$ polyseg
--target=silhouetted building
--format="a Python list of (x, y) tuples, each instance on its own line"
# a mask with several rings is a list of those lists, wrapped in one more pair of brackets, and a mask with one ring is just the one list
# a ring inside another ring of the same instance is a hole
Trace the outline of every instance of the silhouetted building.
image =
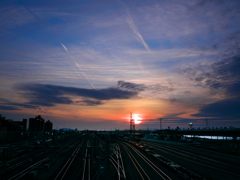
[(0, 116), (0, 131), (10, 132), (13, 131), (26, 131), (27, 127), (27, 119), (23, 119), (23, 121), (14, 121), (10, 119), (5, 119), (5, 117)]
[(34, 132), (38, 132), (44, 130), (45, 124), (44, 122), (46, 121), (40, 116), (42, 115), (39, 115), (34, 118), (29, 118), (29, 131)]
[(45, 122), (45, 131), (52, 131), (53, 124), (51, 124), (53, 123), (49, 120)]
[(16, 128), (22, 131), (26, 131), (27, 129), (27, 119), (23, 119), (23, 121), (12, 121), (12, 122), (15, 127)]

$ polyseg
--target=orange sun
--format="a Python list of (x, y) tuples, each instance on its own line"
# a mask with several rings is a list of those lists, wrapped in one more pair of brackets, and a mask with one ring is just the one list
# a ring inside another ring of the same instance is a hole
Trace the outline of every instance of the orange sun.
[(132, 114), (132, 119), (134, 119), (135, 123), (136, 124), (140, 124), (142, 119), (140, 116), (140, 114)]

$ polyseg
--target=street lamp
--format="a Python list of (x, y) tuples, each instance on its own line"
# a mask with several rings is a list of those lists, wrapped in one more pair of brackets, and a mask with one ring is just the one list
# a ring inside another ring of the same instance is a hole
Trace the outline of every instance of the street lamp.
[(189, 123), (190, 129), (192, 129), (193, 123), (191, 122)]

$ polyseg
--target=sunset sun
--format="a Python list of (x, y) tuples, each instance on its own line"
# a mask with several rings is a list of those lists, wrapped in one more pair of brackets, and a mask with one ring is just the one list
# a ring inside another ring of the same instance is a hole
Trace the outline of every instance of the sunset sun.
[(134, 119), (135, 123), (136, 124), (140, 124), (142, 120), (142, 119), (139, 114), (132, 114), (132, 118)]

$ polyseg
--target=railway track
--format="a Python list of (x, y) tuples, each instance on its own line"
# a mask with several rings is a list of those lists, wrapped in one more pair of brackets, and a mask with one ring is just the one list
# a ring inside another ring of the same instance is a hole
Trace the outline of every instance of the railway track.
[(90, 151), (91, 146), (90, 142), (88, 138), (84, 138), (86, 139), (83, 139), (81, 143), (80, 143), (75, 147), (74, 151), (71, 155), (62, 166), (62, 167), (57, 174), (53, 179), (56, 180), (62, 180), (66, 179), (67, 180), (69, 179), (74, 180), (76, 179), (89, 180), (91, 179), (91, 163), (92, 165), (91, 158), (91, 149)]
[(196, 154), (200, 155), (198, 156), (203, 156), (208, 157), (212, 159), (220, 160), (221, 162), (225, 162), (231, 164), (235, 166), (237, 166), (239, 165), (240, 157), (235, 155), (232, 155), (216, 151), (206, 149), (202, 149), (198, 147), (194, 147), (189, 145), (173, 144), (169, 144), (163, 141), (163, 142), (150, 141), (142, 140), (142, 142), (151, 143), (157, 143), (170, 148), (176, 148), (180, 150), (178, 151), (184, 151), (190, 152)]
[(17, 180), (24, 177), (26, 175), (34, 169), (40, 166), (42, 163), (47, 161), (48, 159), (49, 161), (49, 157), (46, 158), (41, 160), (28, 167), (16, 174), (7, 180)]
[[(90, 180), (91, 176), (90, 171), (91, 173), (91, 163), (90, 156), (90, 152), (88, 148), (86, 148), (84, 160), (84, 163), (82, 173), (82, 180)], [(88, 139), (87, 143), (87, 147), (90, 147), (90, 142)]]
[[(39, 160), (39, 156), (41, 156), (45, 153), (42, 152), (40, 153), (39, 153), (30, 158), (24, 159), (19, 162), (16, 162), (10, 166), (5, 168), (0, 171), (0, 177), (4, 179), (7, 179), (12, 176), (10, 175), (14, 172), (17, 172), (17, 169), (22, 170), (20, 169), (24, 169), (24, 167), (28, 167), (26, 169), (26, 172), (30, 166), (31, 168), (29, 169), (31, 169), (37, 165)], [(34, 166), (31, 165), (33, 161), (37, 161), (38, 162), (34, 163)], [(25, 171), (19, 171), (24, 173)], [(20, 173), (15, 173), (18, 174)]]
[(126, 177), (125, 168), (124, 170), (124, 165), (122, 157), (121, 150), (120, 146), (117, 144), (116, 143), (112, 149), (111, 147), (111, 150), (115, 156), (115, 157), (112, 155), (110, 155), (110, 161), (116, 170), (118, 175), (118, 179), (120, 180), (121, 178), (126, 180), (127, 179)]
[(65, 176), (69, 169), (76, 157), (76, 156), (80, 150), (80, 148), (82, 144), (82, 142), (78, 144), (76, 148), (66, 162), (61, 169), (57, 175), (54, 180), (60, 180), (64, 179)]
[[(44, 163), (46, 163), (52, 160), (51, 153), (51, 149), (47, 148), (46, 151), (35, 154), (33, 157), (22, 160), (22, 159), (18, 162), (16, 162), (12, 160), (9, 160), (15, 162), (14, 164), (0, 171), (0, 175), (1, 179), (15, 180), (16, 179), (24, 179), (24, 177), (34, 170), (38, 169)], [(55, 155), (58, 156), (59, 156), (69, 150), (68, 146), (64, 146), (57, 150)], [(74, 142), (70, 142), (69, 145), (70, 143), (72, 144)], [(47, 155), (45, 154), (51, 154), (49, 155), (45, 156)], [(74, 145), (76, 143), (75, 141)]]
[[(172, 178), (165, 172), (164, 171), (166, 170), (161, 169), (156, 163), (149, 159), (149, 157), (148, 157), (138, 150), (137, 148), (130, 144), (125, 142), (119, 142), (119, 143), (125, 151), (130, 160), (130, 161), (132, 165), (133, 166), (128, 168), (132, 170), (130, 171), (136, 171), (133, 173), (138, 175), (137, 177), (135, 174), (136, 179), (156, 179), (171, 180)], [(181, 179), (180, 176), (179, 179)]]
[[(206, 157), (205, 156), (190, 152), (188, 150), (178, 149), (177, 147), (169, 145), (157, 143), (158, 142), (150, 142), (144, 141), (144, 144), (152, 147), (154, 152), (158, 153), (186, 167), (203, 175), (208, 178), (213, 179), (240, 179), (240, 173), (239, 175), (240, 170), (239, 166), (235, 166), (229, 163), (223, 162), (218, 159), (217, 160), (212, 158)], [(195, 149), (198, 150), (200, 149)]]
[[(109, 152), (109, 161), (111, 166), (109, 167), (108, 167), (110, 172), (112, 172), (107, 175), (115, 179), (121, 180), (125, 180), (127, 179), (125, 171), (125, 168), (122, 155), (121, 149), (119, 145), (120, 144), (115, 143), (111, 143), (108, 145), (106, 145), (106, 142), (98, 137), (97, 137), (99, 141), (99, 146), (102, 152), (102, 156), (104, 154), (106, 155), (107, 150), (107, 146), (108, 146), (110, 151)], [(96, 179), (100, 177), (96, 175), (93, 179)], [(104, 174), (104, 170), (102, 170), (102, 174)], [(105, 165), (106, 164), (102, 165), (105, 166)], [(106, 159), (106, 156), (105, 157)], [(105, 167), (104, 168), (105, 170)]]

